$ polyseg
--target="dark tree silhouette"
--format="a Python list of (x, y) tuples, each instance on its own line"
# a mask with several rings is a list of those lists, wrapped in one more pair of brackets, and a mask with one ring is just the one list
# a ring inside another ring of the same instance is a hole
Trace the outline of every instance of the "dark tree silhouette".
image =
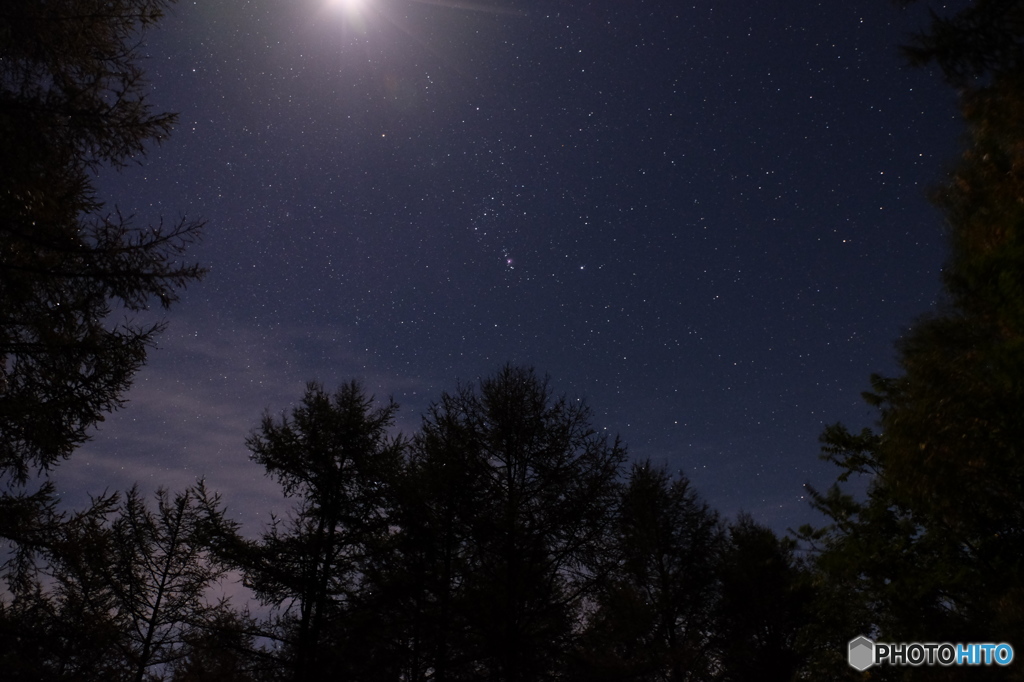
[(206, 623), (204, 628), (191, 631), (185, 636), (181, 650), (181, 657), (174, 662), (170, 682), (256, 682), (273, 678), (253, 634), (259, 632), (259, 627), (248, 613), (220, 610), (215, 617)]
[[(446, 667), (456, 655), (463, 659), (463, 671), (486, 679), (511, 681), (557, 679), (572, 641), (575, 623), (596, 586), (596, 570), (610, 518), (625, 448), (592, 429), (589, 410), (582, 401), (553, 397), (549, 384), (530, 369), (507, 366), (494, 377), (444, 396), (426, 414), (412, 466), (434, 478), (451, 461), (457, 472), (451, 480), (442, 475), (440, 493), (463, 477), (455, 502), (438, 496), (428, 504), (445, 580), (430, 597), (441, 609), (446, 627), (459, 626), (464, 630), (437, 634), (461, 638), (458, 648), (434, 648), (449, 661), (430, 661), (429, 668)], [(457, 602), (458, 614), (450, 611)]]
[(289, 520), (276, 520), (260, 540), (237, 554), (248, 584), (263, 602), (279, 609), (281, 617), (278, 635), (283, 642), (282, 661), (296, 680), (325, 679), (344, 670), (348, 627), (355, 619), (356, 607), (364, 585), (364, 568), (390, 532), (391, 481), (401, 473), (404, 440), (388, 437), (397, 406), (393, 401), (377, 409), (358, 383), (349, 382), (330, 395), (319, 385), (310, 383), (300, 405), (278, 420), (267, 413), (260, 428), (247, 440), (253, 459), (281, 484), (284, 495), (298, 502)]
[(390, 595), (395, 655), (401, 656), (407, 680), (447, 682), (473, 678), (479, 653), (472, 642), (470, 594), (465, 589), (476, 567), (474, 549), (477, 514), (484, 507), (490, 464), (480, 457), (471, 434), (464, 443), (453, 430), (442, 426), (447, 420), (446, 396), (430, 409), (425, 419), (426, 426), (413, 440), (406, 472), (399, 488), (398, 520), (400, 531), (396, 536), (391, 565), (386, 569), (384, 582)]
[(809, 619), (813, 593), (809, 574), (795, 556), (795, 541), (790, 538), (778, 538), (771, 529), (756, 523), (750, 515), (743, 514), (729, 526), (728, 537), (717, 573), (721, 591), (712, 629), (718, 663), (713, 679), (722, 682), (790, 682), (803, 663), (804, 655), (801, 631)]
[(211, 535), (224, 525), (231, 526), (225, 519), (217, 497), (210, 494), (201, 482), (198, 487), (172, 496), (165, 490), (156, 491), (156, 511), (150, 509), (136, 489), (130, 489), (110, 530), (111, 556), (87, 556), (89, 566), (106, 580), (119, 620), (129, 635), (121, 651), (134, 682), (143, 682), (154, 669), (162, 670), (182, 657), (187, 640), (207, 631), (209, 626), (226, 607), (224, 603), (209, 603), (206, 592), (225, 575), (226, 569), (212, 554), (209, 548)]
[[(948, 81), (958, 87), (976, 85), (995, 75), (1015, 72), (1024, 67), (1024, 4), (1019, 0), (974, 0), (970, 4), (953, 5), (953, 14), (944, 14), (948, 7), (945, 3), (933, 11), (930, 30), (920, 32), (903, 50), (911, 64), (920, 66), (935, 62), (940, 67)], [(896, 0), (900, 5), (910, 5), (919, 0)]]
[(120, 167), (140, 157), (147, 142), (165, 139), (175, 116), (150, 111), (137, 52), (141, 32), (159, 19), (169, 0), (8, 0), (0, 11), (0, 475), (24, 483), (31, 472), (50, 468), (86, 439), (89, 428), (118, 406), (135, 372), (144, 364), (147, 349), (162, 323), (117, 322), (113, 316), (144, 311), (153, 299), (166, 307), (176, 300), (178, 290), (201, 275), (199, 267), (179, 262), (186, 247), (197, 238), (201, 224), (187, 221), (136, 228), (132, 219), (106, 207), (94, 190), (94, 173), (102, 167)]
[(376, 635), (366, 638), (368, 679), (398, 678), (412, 680), (541, 680), (558, 678), (584, 604), (594, 593), (599, 555), (604, 548), (624, 449), (592, 429), (589, 410), (582, 402), (553, 397), (546, 381), (529, 369), (507, 367), (493, 377), (446, 394), (426, 412), (421, 429), (412, 442), (403, 475), (392, 489), (392, 530), (382, 552), (365, 565), (360, 625)]
[[(58, 511), (51, 495), (44, 500), (19, 495), (14, 501), (20, 512), (13, 525), (29, 537), (15, 547), (3, 567), (9, 584), (0, 605), (0, 662), (5, 678), (15, 682), (47, 682), (59, 680), (126, 679), (123, 662), (115, 653), (125, 634), (112, 615), (113, 607), (102, 581), (89, 579), (92, 573), (70, 575), (67, 564), (76, 565), (88, 555), (109, 556), (105, 523), (118, 504), (117, 496), (100, 497), (85, 511), (71, 515)], [(43, 560), (57, 577), (43, 573)]]
[(717, 514), (702, 502), (683, 475), (673, 480), (667, 472), (645, 462), (634, 464), (622, 494), (615, 529), (615, 547), (609, 558), (614, 564), (597, 602), (598, 608), (589, 622), (578, 659), (576, 679), (668, 681), (709, 680), (715, 665), (713, 626), (719, 591), (718, 569), (725, 539)]
[[(109, 411), (116, 409), (162, 323), (131, 321), (155, 300), (165, 307), (176, 301), (179, 290), (202, 274), (197, 266), (179, 262), (185, 248), (197, 238), (201, 224), (184, 220), (170, 226), (135, 227), (132, 220), (105, 206), (94, 190), (95, 173), (103, 168), (119, 168), (141, 156), (147, 143), (165, 138), (175, 117), (150, 111), (137, 50), (143, 30), (159, 20), (168, 0), (9, 0), (0, 7), (0, 486), (0, 538), (5, 539), (3, 572), (8, 584), (0, 609), (4, 627), (26, 624), (5, 641), (4, 670), (27, 679), (121, 679), (123, 659), (108, 655), (124, 635), (112, 586), (98, 570), (87, 571), (89, 554), (102, 561), (112, 558), (111, 530), (106, 524), (115, 503), (112, 497), (101, 498), (85, 511), (71, 516), (58, 510), (56, 490), (48, 480), (32, 491), (25, 487), (31, 475), (49, 470), (88, 438), (88, 430)], [(52, 571), (44, 592), (41, 572)]]
[(207, 602), (207, 592), (224, 574), (224, 568), (210, 554), (208, 541), (215, 529), (228, 525), (218, 500), (201, 485), (172, 497), (165, 491), (157, 491), (155, 511), (149, 507), (134, 488), (119, 502), (116, 496), (97, 499), (90, 509), (67, 518), (58, 513), (36, 553), (46, 559), (43, 568), (29, 572), (26, 579), (12, 585), (11, 597), (0, 606), (0, 627), (11, 630), (0, 654), (19, 675), (10, 679), (40, 680), (59, 679), (97, 679), (139, 682), (161, 678), (171, 664), (181, 657), (187, 640), (206, 630), (227, 608), (227, 604)]
[[(939, 311), (918, 321), (897, 346), (903, 374), (895, 378), (874, 377), (866, 400), (879, 410), (879, 430), (855, 434), (836, 424), (823, 433), (824, 456), (841, 467), (840, 483), (857, 474), (871, 477), (866, 499), (857, 500), (837, 487), (813, 494), (814, 504), (832, 520), (829, 528), (803, 530), (804, 537), (824, 551), (817, 562), (835, 609), (837, 604), (891, 641), (1007, 641), (1018, 647), (1024, 643), (1024, 594), (1020, 558), (1024, 553), (1024, 468), (1019, 449), (1024, 439), (1024, 226), (1024, 64), (1021, 60), (1024, 3), (1004, 0), (978, 0), (949, 18), (937, 18), (931, 32), (920, 37), (912, 50), (921, 61), (936, 60), (959, 90), (969, 136), (966, 151), (946, 184), (935, 191), (935, 200), (947, 217), (951, 253), (943, 274), (946, 297)], [(957, 671), (901, 669), (900, 679), (944, 679)], [(977, 674), (999, 677), (1001, 671), (985, 670)]]

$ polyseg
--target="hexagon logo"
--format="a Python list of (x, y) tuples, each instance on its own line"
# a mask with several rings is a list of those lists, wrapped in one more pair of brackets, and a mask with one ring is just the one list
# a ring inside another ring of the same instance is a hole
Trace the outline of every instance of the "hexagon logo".
[(859, 671), (863, 671), (870, 667), (874, 664), (874, 642), (864, 636), (859, 636), (848, 643), (848, 659), (849, 665)]

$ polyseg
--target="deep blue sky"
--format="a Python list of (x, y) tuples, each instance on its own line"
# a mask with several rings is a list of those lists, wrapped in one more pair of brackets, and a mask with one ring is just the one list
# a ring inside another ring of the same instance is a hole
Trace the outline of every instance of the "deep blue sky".
[(824, 487), (835, 473), (818, 459), (817, 437), (826, 424), (841, 420), (859, 428), (874, 418), (859, 397), (872, 372), (895, 372), (893, 342), (907, 325), (935, 303), (944, 248), (941, 216), (925, 198), (956, 156), (960, 126), (952, 93), (933, 72), (905, 68), (896, 47), (922, 25), (922, 8), (902, 12), (883, 0), (792, 2), (481, 0), (475, 2), (368, 0), (358, 17), (324, 0), (221, 0), (179, 4), (145, 42), (155, 105), (181, 113), (175, 134), (136, 167), (102, 176), (103, 195), (142, 222), (188, 216), (208, 219), (206, 238), (191, 254), (211, 271), (166, 317), (170, 324), (122, 410), (102, 424), (94, 440), (57, 472), (64, 489), (95, 492), (129, 485), (183, 487), (202, 474), (247, 525), (284, 504), (249, 458), (243, 441), (266, 407), (279, 414), (299, 398), (308, 379), (333, 385), (357, 377), (379, 396), (393, 395), (402, 405), (400, 429), (412, 432), (424, 407), (442, 392), (516, 362), (550, 374), (554, 390), (588, 400), (596, 426), (620, 434), (633, 454), (685, 472), (708, 500), (728, 517), (742, 509), (780, 530), (815, 518), (802, 497), (805, 481)]

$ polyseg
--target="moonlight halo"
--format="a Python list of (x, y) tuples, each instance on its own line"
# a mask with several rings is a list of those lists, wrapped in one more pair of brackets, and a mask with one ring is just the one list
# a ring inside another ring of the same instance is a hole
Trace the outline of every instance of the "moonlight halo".
[(373, 0), (325, 0), (325, 6), (330, 9), (343, 12), (348, 18), (358, 18), (364, 16)]

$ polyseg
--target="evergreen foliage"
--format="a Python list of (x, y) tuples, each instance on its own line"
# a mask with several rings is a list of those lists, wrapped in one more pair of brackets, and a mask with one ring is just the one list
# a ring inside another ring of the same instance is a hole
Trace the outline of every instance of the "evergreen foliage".
[(440, 616), (445, 629), (433, 628), (419, 657), (422, 669), (444, 670), (444, 679), (542, 680), (558, 678), (585, 600), (593, 598), (625, 449), (590, 426), (590, 411), (583, 402), (554, 397), (546, 381), (525, 368), (505, 367), (495, 376), (442, 397), (427, 413), (411, 456), (410, 475), (414, 487), (427, 494), (417, 501), (422, 512), (409, 529), (409, 544), (440, 570), (421, 574), (415, 601)]
[(199, 557), (194, 493), (171, 499), (163, 492), (154, 514), (132, 490), (118, 509), (119, 496), (104, 496), (76, 515), (61, 511), (56, 487), (46, 479), (29, 489), (34, 474), (45, 474), (89, 438), (88, 430), (118, 406), (163, 323), (132, 320), (156, 300), (165, 308), (177, 300), (180, 289), (201, 276), (201, 268), (180, 261), (185, 249), (198, 238), (201, 223), (184, 220), (174, 224), (139, 227), (96, 195), (95, 174), (139, 160), (148, 143), (165, 139), (176, 117), (150, 110), (138, 50), (142, 32), (159, 19), (170, 0), (8, 0), (0, 9), (0, 486), (0, 533), (6, 590), (0, 595), (1, 658), (5, 677), (17, 680), (142, 680), (173, 657), (187, 610), (189, 628), (199, 620), (197, 594), (217, 570)]
[(350, 671), (359, 656), (356, 646), (359, 634), (352, 627), (357, 617), (369, 564), (385, 542), (391, 529), (391, 481), (401, 472), (404, 441), (388, 437), (397, 406), (393, 401), (377, 409), (357, 382), (343, 384), (332, 396), (316, 383), (309, 384), (300, 405), (278, 420), (268, 414), (247, 442), (254, 460), (281, 484), (284, 495), (297, 501), (293, 514), (288, 519), (275, 519), (260, 539), (235, 550), (235, 561), (244, 573), (246, 583), (262, 601), (276, 610), (273, 638), (278, 640), (281, 665), (297, 680), (327, 679), (342, 669)]
[(159, 19), (169, 0), (8, 0), (0, 11), (0, 475), (23, 484), (34, 471), (48, 470), (86, 440), (88, 429), (117, 407), (163, 323), (115, 322), (114, 313), (140, 313), (155, 299), (165, 308), (176, 300), (180, 289), (203, 274), (200, 268), (180, 261), (186, 247), (197, 239), (202, 224), (183, 219), (173, 225), (135, 226), (132, 218), (106, 206), (95, 190), (95, 173), (104, 168), (116, 168), (138, 159), (148, 143), (165, 139), (176, 117), (151, 111), (137, 51), (140, 33)]
[(613, 562), (584, 637), (583, 659), (577, 679), (622, 679), (684, 681), (709, 679), (717, 661), (713, 648), (713, 623), (720, 590), (719, 571), (725, 545), (724, 531), (716, 513), (700, 500), (685, 477), (672, 478), (665, 470), (654, 468), (649, 462), (634, 464), (622, 492), (615, 520), (615, 537), (608, 558)]
[(219, 535), (231, 529), (218, 500), (201, 485), (173, 496), (162, 490), (156, 493), (156, 510), (149, 507), (135, 488), (123, 496), (99, 497), (87, 511), (69, 516), (47, 505), (46, 538), (35, 546), (33, 554), (44, 562), (10, 583), (8, 598), (0, 602), (0, 626), (7, 634), (0, 645), (0, 658), (5, 664), (5, 679), (37, 682), (44, 680), (120, 680), (136, 682), (161, 678), (184, 654), (187, 642), (201, 636), (227, 609), (225, 602), (210, 602), (208, 593), (225, 574), (224, 566), (211, 557), (209, 539), (216, 528)]
[[(979, 0), (949, 19), (936, 17), (931, 33), (920, 36), (909, 52), (919, 62), (937, 61), (949, 80), (961, 88), (961, 105), (969, 133), (964, 154), (947, 183), (933, 194), (947, 219), (951, 253), (944, 274), (946, 298), (940, 310), (918, 321), (897, 346), (903, 375), (893, 378), (874, 377), (866, 400), (879, 410), (878, 430), (854, 434), (837, 424), (823, 433), (824, 456), (842, 468), (839, 483), (864, 474), (870, 481), (866, 499), (858, 500), (836, 488), (813, 494), (814, 504), (833, 521), (829, 529), (804, 529), (804, 537), (823, 550), (816, 567), (832, 601), (821, 604), (825, 610), (841, 606), (848, 618), (846, 632), (876, 632), (887, 641), (1005, 641), (1018, 648), (1024, 644), (1024, 589), (1020, 563), (1024, 552), (1024, 463), (1019, 446), (1024, 440), (1024, 231), (1024, 64), (1021, 60), (1024, 2)], [(881, 673), (896, 679), (953, 679), (958, 671), (904, 669)], [(1001, 679), (1020, 673), (988, 669), (975, 674)]]

